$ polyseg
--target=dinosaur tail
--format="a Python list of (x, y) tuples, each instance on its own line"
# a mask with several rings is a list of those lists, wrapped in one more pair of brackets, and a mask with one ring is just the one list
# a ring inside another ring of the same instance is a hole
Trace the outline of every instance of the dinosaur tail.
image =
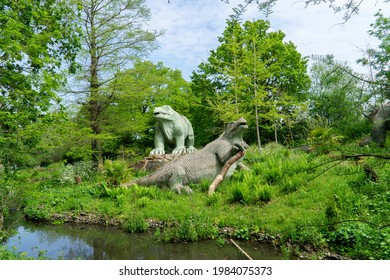
[(141, 177), (143, 178), (139, 178), (123, 184), (120, 186), (127, 188), (129, 188), (135, 185), (147, 185), (146, 182), (147, 177)]

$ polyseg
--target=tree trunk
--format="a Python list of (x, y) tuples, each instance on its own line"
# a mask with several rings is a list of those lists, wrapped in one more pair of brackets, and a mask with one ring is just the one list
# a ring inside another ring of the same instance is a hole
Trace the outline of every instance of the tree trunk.
[(277, 125), (275, 119), (274, 122), (274, 131), (275, 143), (278, 144), (277, 129)]
[[(99, 122), (100, 107), (99, 102), (99, 89), (98, 68), (98, 64), (97, 41), (95, 26), (94, 15), (94, 11), (91, 11), (90, 18), (90, 58), (91, 62), (90, 69), (90, 92), (88, 108), (89, 118), (90, 124), (93, 134), (97, 135), (100, 134), (101, 130)], [(98, 163), (102, 158), (99, 140), (94, 137), (91, 141), (92, 154), (92, 158), (93, 162)]]
[(260, 150), (261, 148), (260, 130), (259, 125), (259, 121), (257, 105), (256, 106), (255, 111), (256, 127), (256, 133), (258, 149)]

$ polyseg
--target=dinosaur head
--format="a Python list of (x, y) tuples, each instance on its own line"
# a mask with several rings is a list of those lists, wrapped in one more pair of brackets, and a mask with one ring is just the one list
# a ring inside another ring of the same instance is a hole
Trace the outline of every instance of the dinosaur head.
[(242, 137), (243, 133), (248, 129), (247, 121), (242, 117), (237, 120), (229, 123), (226, 127), (225, 132), (224, 134), (229, 138)]
[(176, 112), (168, 105), (163, 105), (165, 106), (157, 107), (154, 110), (154, 116), (156, 119), (164, 121), (169, 120), (174, 120)]

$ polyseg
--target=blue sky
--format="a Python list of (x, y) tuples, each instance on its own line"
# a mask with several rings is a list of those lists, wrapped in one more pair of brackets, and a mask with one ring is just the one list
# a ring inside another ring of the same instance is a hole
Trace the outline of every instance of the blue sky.
[[(304, 56), (309, 56), (313, 54), (334, 54), (336, 59), (340, 61), (346, 61), (360, 73), (367, 72), (360, 66), (356, 65), (355, 61), (363, 56), (361, 50), (370, 46), (375, 47), (378, 42), (367, 33), (375, 19), (374, 15), (380, 8), (384, 11), (389, 8), (389, 4), (384, 4), (379, 1), (366, 0), (362, 3), (360, 14), (351, 18), (346, 24), (339, 24), (342, 20), (342, 13), (336, 14), (325, 5), (304, 7), (303, 1), (291, 0), (279, 0), (272, 13), (266, 20), (270, 21), (272, 30), (282, 30), (286, 35), (286, 41), (291, 41), (297, 46), (297, 50)], [(155, 62), (162, 61), (165, 66), (182, 71), (184, 78), (188, 80), (193, 70), (196, 70), (200, 63), (207, 60), (210, 51), (218, 46), (217, 38), (221, 35), (226, 25), (226, 20), (232, 12), (232, 8), (244, 0), (231, 0), (229, 5), (217, 0), (170, 0), (169, 5), (167, 0), (146, 0), (146, 5), (151, 9), (152, 17), (148, 28), (165, 30), (165, 35), (159, 38), (160, 48), (151, 54), (150, 59)], [(245, 13), (245, 20), (251, 20), (266, 19), (257, 9), (256, 5), (251, 5)]]

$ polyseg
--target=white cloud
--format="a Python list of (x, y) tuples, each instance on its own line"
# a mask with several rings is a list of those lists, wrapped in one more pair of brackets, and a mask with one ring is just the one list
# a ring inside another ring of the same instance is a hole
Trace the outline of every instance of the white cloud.
[[(187, 79), (202, 61), (207, 60), (210, 51), (218, 46), (217, 38), (221, 35), (226, 26), (226, 21), (232, 13), (232, 8), (244, 0), (232, 0), (230, 5), (224, 3), (219, 0), (170, 0), (170, 4), (165, 0), (146, 0), (146, 5), (151, 9), (152, 17), (149, 28), (166, 30), (165, 35), (159, 39), (160, 48), (153, 53), (150, 58), (155, 62), (162, 61), (164, 65), (183, 72), (183, 76)], [(386, 5), (367, 0), (362, 3), (360, 15), (352, 17), (346, 24), (339, 24), (342, 20), (342, 13), (336, 14), (325, 5), (308, 7), (305, 9), (303, 4), (294, 0), (279, 0), (278, 4), (274, 7), (274, 11), (268, 19), (271, 23), (272, 30), (280, 30), (286, 34), (286, 40), (291, 41), (296, 45), (298, 50), (302, 55), (307, 56), (314, 54), (334, 54), (337, 60), (347, 61), (354, 67), (356, 60), (362, 56), (358, 48), (366, 48), (367, 44), (376, 45), (376, 41), (367, 34), (371, 24), (375, 21), (374, 15), (380, 8), (384, 9)], [(259, 12), (255, 5), (251, 5), (245, 14), (245, 19), (252, 20), (265, 19), (264, 15)]]

